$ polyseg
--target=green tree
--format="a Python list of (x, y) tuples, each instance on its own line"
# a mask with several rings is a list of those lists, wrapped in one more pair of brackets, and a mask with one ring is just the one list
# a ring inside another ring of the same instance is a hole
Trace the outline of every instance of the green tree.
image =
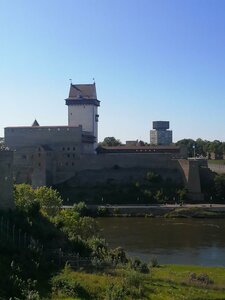
[(182, 189), (178, 189), (176, 192), (177, 196), (179, 200), (180, 201), (184, 201), (186, 199), (187, 193), (187, 189), (183, 188)]
[(15, 204), (17, 209), (24, 212), (28, 214), (39, 210), (39, 204), (36, 198), (34, 189), (29, 185), (27, 184), (17, 184), (15, 185), (14, 186), (14, 196)]
[(102, 142), (98, 145), (103, 146), (118, 146), (122, 144), (120, 140), (115, 138), (116, 137), (105, 137), (103, 141), (104, 142)]
[(62, 199), (58, 191), (54, 190), (54, 189), (43, 186), (44, 187), (37, 188), (35, 191), (35, 195), (36, 199), (39, 203), (41, 208), (41, 212), (45, 215), (51, 217), (57, 216), (56, 215), (62, 207), (62, 203), (63, 203)]
[(72, 209), (62, 209), (58, 215), (57, 216), (55, 221), (59, 227), (59, 225), (60, 225), (63, 232), (66, 233), (70, 240), (75, 240), (78, 238), (85, 240), (92, 238), (92, 237), (97, 235), (99, 231), (99, 228), (97, 223), (94, 218), (88, 217), (81, 217), (79, 213), (76, 211)]

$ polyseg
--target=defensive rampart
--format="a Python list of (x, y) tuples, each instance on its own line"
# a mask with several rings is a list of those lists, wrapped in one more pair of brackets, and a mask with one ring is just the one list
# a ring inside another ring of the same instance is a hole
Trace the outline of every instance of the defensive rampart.
[[(113, 180), (119, 182), (126, 182), (132, 179), (132, 180), (142, 176), (148, 171), (154, 171), (159, 174), (165, 179), (168, 178), (177, 183), (183, 183), (188, 190), (189, 194), (189, 198), (197, 200), (202, 200), (199, 172), (199, 166), (197, 162), (184, 159), (172, 159), (168, 154), (132, 154), (111, 154), (89, 155), (83, 155), (78, 159), (75, 162), (73, 169), (70, 168), (70, 174), (68, 173), (67, 181), (71, 177), (70, 184), (75, 186), (77, 185), (88, 186)], [(58, 184), (65, 181), (65, 169), (55, 173), (54, 180), (54, 184)]]

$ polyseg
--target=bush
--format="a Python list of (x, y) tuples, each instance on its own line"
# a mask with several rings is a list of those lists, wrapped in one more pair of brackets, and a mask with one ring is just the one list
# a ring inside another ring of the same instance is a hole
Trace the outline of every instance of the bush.
[(74, 297), (80, 297), (85, 299), (89, 299), (90, 297), (90, 295), (89, 294), (81, 284), (75, 280), (68, 277), (69, 278), (61, 278), (60, 276), (58, 277), (53, 278), (52, 283), (52, 289), (54, 293), (61, 294), (65, 296)]
[(113, 250), (112, 250), (110, 254), (112, 263), (115, 265), (120, 264), (126, 264), (128, 261), (126, 254), (126, 253), (122, 247), (118, 247)]
[(157, 258), (158, 257), (152, 257), (150, 261), (150, 266), (154, 268), (154, 267), (158, 267), (159, 265)]
[(109, 215), (109, 211), (108, 208), (104, 207), (98, 207), (97, 210), (97, 216), (102, 217), (108, 216)]
[(105, 300), (122, 300), (124, 299), (126, 295), (126, 291), (125, 287), (121, 284), (118, 284), (110, 283), (106, 288)]
[(205, 285), (213, 284), (213, 280), (207, 275), (209, 274), (203, 273), (202, 273), (198, 275), (195, 274), (197, 273), (190, 273), (189, 276), (189, 281), (196, 284)]
[(132, 270), (128, 272), (126, 276), (126, 284), (128, 287), (132, 287), (139, 288), (142, 286), (143, 282), (143, 275), (138, 272), (134, 270)]
[(137, 258), (133, 260), (130, 260), (129, 265), (130, 268), (145, 274), (149, 273), (149, 269), (146, 263), (143, 263), (138, 259)]
[(85, 216), (89, 216), (90, 213), (88, 209), (86, 204), (83, 202), (79, 202), (78, 204), (74, 204), (73, 206), (73, 210), (78, 213), (81, 217)]

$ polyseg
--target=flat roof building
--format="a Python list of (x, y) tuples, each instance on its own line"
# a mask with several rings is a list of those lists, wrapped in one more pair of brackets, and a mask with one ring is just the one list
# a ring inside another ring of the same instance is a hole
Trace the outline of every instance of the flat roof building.
[(168, 130), (169, 128), (169, 121), (153, 121), (153, 130), (150, 130), (150, 144), (153, 145), (168, 145), (172, 144), (172, 130)]

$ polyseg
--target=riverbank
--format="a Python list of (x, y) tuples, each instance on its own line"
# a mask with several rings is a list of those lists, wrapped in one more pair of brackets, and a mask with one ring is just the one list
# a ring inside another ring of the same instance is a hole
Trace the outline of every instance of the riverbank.
[(105, 205), (107, 206), (101, 205), (89, 205), (87, 209), (91, 210), (94, 215), (102, 217), (155, 217), (178, 218), (225, 218), (225, 205), (215, 204), (201, 204), (197, 205), (189, 204), (179, 205), (177, 204), (173, 205), (169, 204), (167, 205), (153, 205), (149, 206), (145, 205)]
[[(88, 273), (75, 271), (67, 267), (59, 274), (53, 280), (56, 286), (63, 282), (66, 288), (66, 283), (68, 283), (71, 289), (56, 288), (53, 293), (51, 299), (68, 299), (84, 299), (78, 295), (86, 295), (86, 299), (141, 299), (164, 300), (188, 300), (201, 299), (214, 300), (225, 299), (224, 293), (225, 291), (225, 275), (224, 268), (220, 267), (181, 266), (173, 265), (163, 265), (156, 267), (151, 267), (149, 273), (145, 274), (125, 268), (119, 267), (113, 270), (109, 270), (102, 273)], [(75, 286), (77, 289), (77, 297), (71, 296), (75, 291)]]

